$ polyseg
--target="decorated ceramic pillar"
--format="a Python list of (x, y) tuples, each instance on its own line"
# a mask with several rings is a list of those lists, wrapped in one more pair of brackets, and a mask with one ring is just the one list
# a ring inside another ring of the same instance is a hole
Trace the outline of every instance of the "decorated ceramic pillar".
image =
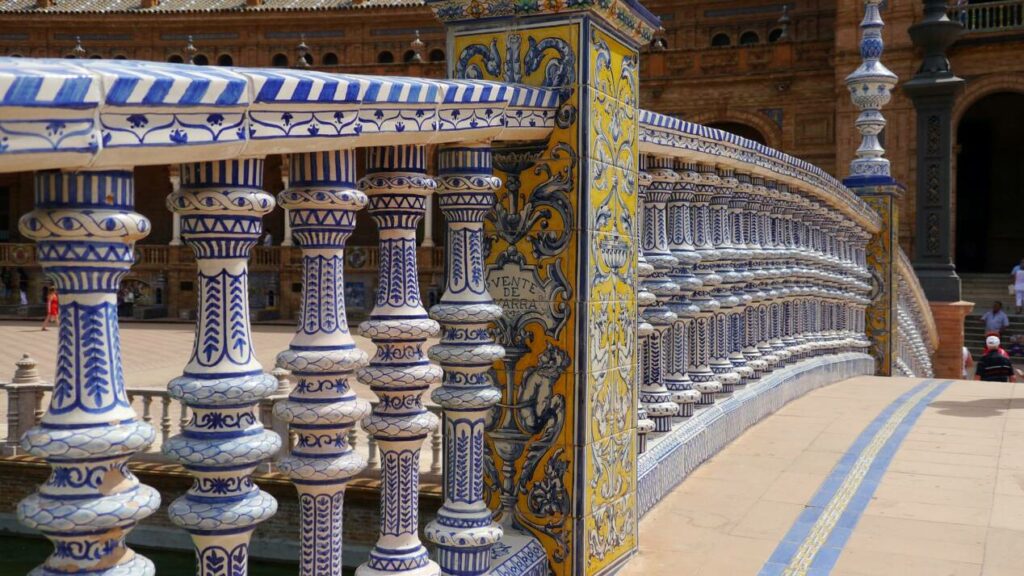
[(116, 298), (121, 280), (132, 266), (134, 243), (149, 234), (150, 221), (134, 211), (133, 175), (130, 169), (87, 172), (42, 171), (35, 174), (35, 210), (20, 218), (19, 231), (37, 243), (37, 260), (55, 286), (60, 298), (55, 378), (50, 403), (39, 424), (25, 432), (20, 445), (31, 454), (46, 460), (53, 472), (37, 492), (18, 503), (17, 516), (24, 525), (41, 532), (54, 543), (54, 551), (32, 575), (88, 574), (102, 576), (152, 576), (154, 564), (125, 545), (125, 538), (132, 528), (158, 508), (161, 496), (152, 488), (141, 484), (127, 467), (128, 459), (154, 441), (153, 427), (137, 419), (127, 396), (122, 371)]
[(666, 386), (673, 394), (673, 400), (679, 404), (679, 417), (693, 416), (694, 404), (701, 399), (701, 393), (695, 389), (688, 374), (689, 338), (690, 325), (700, 310), (688, 297), (702, 285), (691, 270), (701, 260), (693, 245), (693, 209), (694, 189), (696, 184), (695, 173), (685, 171), (682, 163), (676, 162), (678, 179), (669, 198), (667, 206), (668, 242), (670, 251), (679, 264), (672, 269), (669, 277), (679, 288), (677, 295), (670, 301), (669, 309), (678, 316), (672, 327)]
[(757, 237), (759, 258), (756, 333), (756, 348), (766, 365), (766, 372), (773, 371), (780, 366), (780, 360), (769, 342), (771, 337), (771, 305), (774, 298), (771, 288), (775, 275), (772, 259), (771, 233), (769, 216), (771, 200), (767, 184), (762, 177), (752, 177), (752, 183), (756, 199), (753, 217)]
[[(637, 243), (637, 308), (638, 312), (637, 341), (636, 389), (640, 391), (637, 404), (637, 436), (638, 440), (637, 453), (641, 454), (646, 451), (648, 434), (654, 432), (656, 427), (655, 421), (651, 420), (643, 402), (643, 393), (644, 379), (647, 373), (648, 339), (653, 332), (653, 326), (644, 320), (644, 313), (647, 307), (655, 305), (657, 301), (656, 296), (644, 287), (644, 279), (654, 274), (654, 267), (646, 261), (641, 243)], [(643, 205), (646, 192), (653, 180), (649, 172), (644, 171), (639, 174), (638, 214), (643, 214)], [(643, 219), (639, 218), (639, 236), (643, 238)]]
[(742, 274), (745, 285), (742, 297), (744, 306), (741, 322), (741, 353), (750, 373), (748, 381), (759, 380), (768, 371), (768, 365), (762, 358), (756, 346), (758, 331), (758, 309), (763, 294), (759, 288), (762, 276), (761, 259), (757, 221), (758, 196), (749, 173), (736, 173), (737, 183), (736, 195), (739, 208), (738, 221), (740, 236), (743, 240), (742, 251), (745, 256)]
[(369, 403), (358, 398), (352, 389), (355, 371), (367, 365), (367, 354), (357, 347), (348, 328), (344, 295), (344, 246), (355, 228), (357, 211), (367, 206), (367, 195), (356, 189), (356, 150), (293, 154), (290, 159), (290, 187), (278, 195), (278, 202), (287, 212), (294, 238), (302, 252), (302, 292), (297, 329), (287, 349), (277, 355), (277, 365), (291, 373), (295, 383), (287, 399), (274, 404), (274, 417), (289, 424), (289, 431), (296, 436), (295, 448), (278, 463), (280, 470), (289, 476), (298, 491), (300, 520), (300, 576), (338, 576), (342, 568), (342, 538), (344, 493), (349, 480), (365, 468), (366, 460), (347, 443), (350, 432), (370, 411)]
[(669, 250), (667, 230), (666, 205), (678, 177), (672, 169), (672, 159), (668, 157), (651, 157), (645, 159), (652, 182), (644, 191), (643, 210), (642, 245), (645, 259), (653, 268), (653, 273), (643, 279), (643, 287), (656, 296), (656, 304), (645, 308), (642, 319), (653, 327), (653, 331), (645, 340), (645, 357), (646, 363), (640, 395), (649, 417), (655, 424), (655, 432), (667, 432), (671, 430), (672, 418), (678, 411), (678, 407), (665, 385), (665, 377), (669, 368), (670, 338), (673, 325), (677, 318), (666, 304), (680, 289), (669, 277), (668, 273), (679, 263)]
[[(659, 20), (638, 3), (537, 3), (528, 6), (470, 0), (430, 0), (437, 16), (446, 26), (451, 53), (448, 72), (453, 78), (470, 78), (549, 88), (560, 96), (551, 134), (545, 140), (494, 147), (496, 175), (502, 179), (494, 214), (488, 218), (486, 268), (491, 293), (504, 310), (495, 332), (507, 355), (495, 372), (503, 388), (487, 447), (490, 463), (484, 481), (506, 535), (492, 550), (494, 573), (533, 571), (560, 576), (601, 574), (616, 571), (637, 547), (636, 415), (637, 262), (633, 254), (640, 242), (638, 201), (640, 111), (638, 107), (640, 49), (651, 41)], [(511, 533), (524, 535), (525, 546), (509, 545)], [(546, 556), (537, 564), (538, 543)]]
[(782, 339), (785, 328), (785, 305), (789, 298), (789, 292), (786, 286), (788, 273), (785, 262), (786, 253), (782, 238), (783, 224), (785, 208), (779, 182), (772, 182), (768, 187), (770, 204), (767, 208), (769, 225), (770, 249), (772, 280), (769, 294), (771, 299), (770, 317), (771, 333), (769, 343), (775, 355), (779, 360), (779, 365), (783, 366), (790, 363), (791, 354)]
[(796, 207), (793, 201), (794, 195), (790, 193), (789, 188), (786, 184), (779, 184), (781, 211), (779, 224), (780, 238), (779, 242), (782, 259), (783, 285), (786, 295), (781, 308), (782, 312), (782, 328), (780, 338), (785, 349), (789, 354), (788, 362), (793, 363), (799, 359), (799, 344), (795, 337), (796, 309), (800, 298), (799, 281), (799, 275), (800, 271), (797, 264), (793, 243), (793, 220)]
[(196, 255), (199, 286), (199, 307), (193, 351), (182, 375), (168, 383), (169, 396), (185, 403), (192, 414), (185, 427), (163, 446), (164, 453), (180, 462), (195, 477), (192, 487), (169, 506), (170, 520), (190, 533), (196, 550), (197, 576), (247, 575), (248, 546), (254, 528), (276, 512), (277, 502), (253, 483), (250, 476), (258, 464), (278, 451), (281, 437), (258, 421), (258, 401), (275, 393), (279, 384), (273, 376), (264, 372), (254, 353), (249, 318), (248, 258), (262, 231), (262, 217), (276, 205), (272, 196), (263, 191), (263, 160), (254, 158), (189, 164), (181, 167), (182, 186), (178, 192), (168, 197), (168, 208), (181, 215), (182, 240)]
[(493, 174), (490, 143), (443, 148), (439, 154), (438, 203), (447, 223), (446, 248), (447, 271), (445, 290), (439, 303), (430, 309), (431, 316), (442, 325), (441, 342), (429, 349), (429, 357), (439, 363), (444, 370), (443, 384), (432, 393), (432, 399), (444, 408), (444, 504), (425, 531), (426, 537), (437, 545), (441, 573), (452, 576), (475, 576), (485, 574), (490, 568), (490, 549), (502, 537), (502, 530), (492, 519), (492, 513), (483, 498), (484, 427), (488, 412), (501, 398), (501, 392), (492, 385), (491, 367), (504, 357), (504, 348), (495, 343), (490, 330), (491, 324), (501, 316), (501, 308), (495, 304), (487, 288), (483, 256), (485, 215), (494, 207), (496, 189), (502, 184)]
[[(727, 168), (717, 169), (718, 183), (711, 198), (709, 207), (712, 223), (712, 242), (718, 255), (715, 271), (722, 279), (712, 294), (721, 306), (712, 319), (713, 341), (711, 367), (718, 381), (722, 383), (724, 393), (733, 393), (735, 386), (745, 383), (730, 358), (733, 331), (732, 319), (737, 315), (741, 301), (734, 291), (743, 278), (735, 269), (733, 261), (740, 256), (732, 240), (733, 232), (730, 222), (729, 202), (738, 183), (732, 170)], [(746, 373), (745, 362), (740, 358), (744, 365), (743, 372)]]
[(713, 405), (716, 394), (723, 391), (723, 385), (711, 368), (714, 332), (713, 324), (715, 315), (721, 304), (713, 295), (713, 291), (723, 280), (715, 271), (715, 263), (719, 255), (713, 243), (713, 226), (710, 199), (716, 194), (720, 181), (712, 165), (694, 165), (686, 164), (687, 178), (694, 178), (693, 220), (695, 249), (701, 259), (694, 267), (694, 272), (702, 285), (693, 292), (692, 301), (700, 311), (691, 323), (689, 332), (690, 352), (689, 376), (695, 388), (702, 393), (700, 405)]
[(401, 574), (411, 576), (433, 576), (440, 573), (439, 566), (430, 559), (418, 536), (418, 511), (420, 456), (423, 442), (438, 425), (438, 419), (422, 405), (422, 395), (441, 380), (442, 369), (429, 361), (422, 349), (426, 339), (439, 334), (439, 323), (429, 318), (420, 298), (417, 263), (417, 227), (424, 214), (426, 197), (434, 192), (437, 183), (426, 174), (426, 159), (424, 146), (400, 145), (368, 148), (366, 173), (359, 186), (369, 197), (369, 212), (378, 227), (380, 262), (375, 306), (368, 320), (359, 325), (360, 334), (374, 341), (376, 351), (368, 366), (357, 371), (359, 380), (370, 387), (379, 399), (370, 416), (363, 421), (363, 428), (374, 437), (380, 450), (381, 484), (381, 514), (379, 536), (367, 562), (357, 568), (357, 575)]

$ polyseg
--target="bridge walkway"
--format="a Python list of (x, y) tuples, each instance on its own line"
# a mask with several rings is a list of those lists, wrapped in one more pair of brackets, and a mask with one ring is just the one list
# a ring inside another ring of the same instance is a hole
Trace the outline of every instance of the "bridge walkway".
[(932, 576), (1020, 576), (1024, 554), (1024, 384), (897, 378), (858, 377), (819, 389), (793, 402), (755, 426), (698, 469), (640, 521), (640, 553), (619, 573), (625, 576), (658, 575), (746, 576), (804, 575), (815, 576), (923, 575)]

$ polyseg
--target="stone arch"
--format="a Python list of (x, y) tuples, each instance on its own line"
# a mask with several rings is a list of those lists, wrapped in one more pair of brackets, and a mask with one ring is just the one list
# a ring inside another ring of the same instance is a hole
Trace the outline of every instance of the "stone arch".
[(766, 145), (772, 148), (780, 149), (782, 141), (782, 129), (770, 119), (762, 114), (735, 110), (731, 110), (725, 113), (709, 112), (699, 113), (693, 118), (688, 120), (705, 125), (719, 123), (736, 123), (745, 125), (752, 128), (763, 136)]
[(953, 141), (955, 142), (957, 128), (963, 116), (972, 106), (983, 98), (992, 94), (1003, 92), (1024, 93), (1024, 75), (1018, 74), (987, 75), (979, 79), (968, 81), (962, 94), (956, 100), (953, 105), (952, 130)]

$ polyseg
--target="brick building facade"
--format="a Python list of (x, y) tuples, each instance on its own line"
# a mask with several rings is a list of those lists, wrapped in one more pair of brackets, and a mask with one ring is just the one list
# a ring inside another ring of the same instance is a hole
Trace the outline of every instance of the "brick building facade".
[[(864, 11), (856, 0), (802, 0), (785, 3), (767, 0), (648, 0), (644, 5), (662, 18), (664, 30), (644, 53), (641, 65), (641, 107), (734, 131), (814, 163), (842, 179), (860, 141), (853, 124), (856, 114), (843, 80), (859, 64), (858, 25)], [(303, 57), (316, 69), (350, 73), (444, 77), (447, 56), (443, 29), (419, 0), (376, 0), (329, 2), (321, 0), (15, 0), (0, 7), (0, 54), (37, 57), (125, 58), (243, 66), (294, 66)], [(960, 186), (954, 192), (955, 226), (964, 228), (957, 240), (965, 271), (999, 272), (1020, 258), (1024, 227), (1014, 225), (1013, 210), (1001, 210), (1024, 185), (1024, 171), (1013, 158), (1024, 157), (1024, 144), (1010, 140), (992, 152), (979, 152), (981, 143), (999, 140), (994, 131), (1024, 128), (1024, 60), (1015, 56), (1024, 53), (1024, 0), (991, 4), (1012, 6), (996, 19), (971, 16), (970, 29), (949, 51), (954, 72), (968, 80), (954, 107), (954, 142), (959, 125), (968, 118), (972, 133), (957, 148), (970, 159), (970, 169), (954, 175)], [(915, 113), (910, 99), (898, 89), (885, 111), (888, 123), (883, 139), (895, 178), (906, 185), (900, 222), (901, 244), (912, 255), (915, 203)], [(905, 82), (921, 62), (906, 30), (922, 16), (919, 0), (890, 0), (883, 7), (886, 65)], [(164, 247), (172, 241), (173, 222), (163, 200), (172, 189), (173, 168), (157, 166), (137, 168), (138, 210), (152, 220), (153, 230), (143, 243)], [(186, 248), (176, 247), (136, 273), (144, 283), (164, 286), (169, 315), (177, 317), (195, 297), (185, 289), (191, 264)], [(22, 242), (17, 232), (17, 217), (31, 209), (31, 174), (0, 175), (0, 242)], [(296, 299), (290, 249), (267, 257), (262, 297), (285, 318), (293, 313)], [(268, 157), (265, 180), (269, 191), (279, 193), (287, 177), (287, 159)], [(442, 261), (428, 248), (421, 254), (428, 276), (424, 289), (441, 280)], [(364, 214), (350, 246), (375, 245), (374, 228)], [(277, 209), (265, 222), (276, 245), (285, 235), (283, 211)], [(444, 224), (436, 207), (430, 236), (441, 242)], [(0, 252), (0, 266), (22, 266), (9, 249)], [(33, 279), (29, 299), (41, 294), (42, 279)], [(349, 264), (372, 266), (371, 256)], [(365, 272), (372, 283), (372, 267)]]

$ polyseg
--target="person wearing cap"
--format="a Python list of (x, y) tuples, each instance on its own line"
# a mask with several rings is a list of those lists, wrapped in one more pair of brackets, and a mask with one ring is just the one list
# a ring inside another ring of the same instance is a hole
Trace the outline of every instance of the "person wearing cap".
[(1015, 382), (1015, 375), (1012, 363), (1009, 358), (1000, 352), (1000, 339), (993, 335), (986, 338), (986, 352), (976, 363), (975, 380), (999, 382)]

